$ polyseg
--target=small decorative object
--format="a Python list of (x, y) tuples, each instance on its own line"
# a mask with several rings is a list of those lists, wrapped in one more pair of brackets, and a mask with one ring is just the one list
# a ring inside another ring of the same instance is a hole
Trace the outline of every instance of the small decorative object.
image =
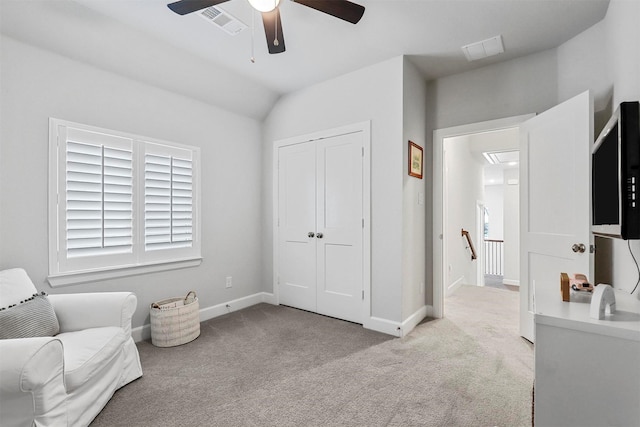
[(417, 178), (422, 179), (423, 175), (423, 148), (411, 141), (409, 141), (409, 145), (408, 166), (409, 175)]
[(184, 298), (180, 297), (172, 298), (152, 303), (150, 309), (151, 331), (152, 344), (158, 347), (170, 347), (184, 344), (194, 340), (200, 335), (199, 306), (198, 299), (194, 291), (190, 291)]
[(565, 303), (570, 301), (570, 280), (568, 274), (567, 274), (563, 272), (560, 275), (560, 284), (562, 299)]
[(594, 288), (592, 284), (588, 281), (587, 277), (583, 274), (576, 273), (570, 280), (571, 289), (575, 291), (592, 292)]
[(609, 307), (609, 313), (614, 315), (616, 308), (615, 294), (612, 286), (605, 284), (598, 284), (595, 289), (590, 305), (590, 317), (594, 319), (603, 320), (605, 319), (606, 308)]
[(567, 302), (571, 301), (573, 296), (575, 302), (582, 302), (589, 301), (592, 292), (594, 288), (585, 275), (577, 273), (570, 276), (565, 273), (560, 273), (560, 288), (563, 302)]

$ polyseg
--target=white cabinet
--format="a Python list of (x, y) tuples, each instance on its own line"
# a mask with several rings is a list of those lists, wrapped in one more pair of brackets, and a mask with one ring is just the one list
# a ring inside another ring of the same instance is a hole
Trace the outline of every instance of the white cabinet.
[(535, 343), (535, 427), (589, 427), (618, 426), (623, 427), (640, 426), (640, 301), (634, 296), (616, 291), (617, 312), (603, 321), (589, 318), (589, 302), (562, 302), (558, 286), (548, 286), (549, 292), (542, 292), (536, 287)]
[(278, 148), (277, 253), (278, 298), (279, 303), (359, 323), (363, 323), (363, 239), (364, 235), (363, 194), (363, 132), (353, 132), (315, 140), (284, 145)]

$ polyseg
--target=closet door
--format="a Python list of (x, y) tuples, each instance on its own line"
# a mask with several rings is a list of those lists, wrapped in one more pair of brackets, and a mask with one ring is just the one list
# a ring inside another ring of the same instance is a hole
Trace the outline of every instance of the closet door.
[(278, 289), (279, 303), (362, 324), (363, 305), (363, 132), (355, 132), (282, 147), (278, 150)]
[(362, 323), (363, 289), (363, 178), (362, 131), (319, 140), (316, 147), (317, 160), (316, 173), (317, 214), (316, 219), (317, 265), (317, 313), (355, 322)]
[(278, 268), (279, 294), (279, 303), (316, 312), (316, 162), (315, 143), (302, 143), (279, 148), (278, 189), (279, 232), (278, 237), (279, 264)]

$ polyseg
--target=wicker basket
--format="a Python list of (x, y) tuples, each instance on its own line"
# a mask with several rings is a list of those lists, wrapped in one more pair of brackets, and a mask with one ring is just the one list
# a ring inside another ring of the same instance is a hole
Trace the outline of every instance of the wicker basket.
[(150, 309), (151, 332), (152, 344), (158, 347), (168, 347), (180, 345), (190, 342), (197, 338), (200, 334), (199, 307), (198, 300), (194, 291), (190, 291), (184, 298), (178, 297), (164, 300), (152, 303)]

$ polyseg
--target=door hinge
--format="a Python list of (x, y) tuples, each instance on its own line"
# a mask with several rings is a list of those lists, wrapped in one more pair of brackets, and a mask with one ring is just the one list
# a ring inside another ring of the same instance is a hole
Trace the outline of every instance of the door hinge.
[(365, 293), (363, 289), (362, 291), (362, 299), (363, 301), (365, 297)]
[(363, 217), (362, 219), (362, 228), (366, 227), (365, 226), (365, 221)]
[(364, 152), (364, 147), (361, 147), (362, 156), (363, 158), (365, 153)]
[(596, 246), (594, 245), (590, 245), (589, 248), (589, 252), (591, 253), (595, 253), (596, 251)]

